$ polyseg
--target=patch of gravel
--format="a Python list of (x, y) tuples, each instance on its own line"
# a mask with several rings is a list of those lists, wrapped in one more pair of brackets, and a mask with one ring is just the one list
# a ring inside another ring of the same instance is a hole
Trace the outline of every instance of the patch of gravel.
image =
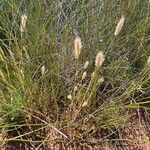
[(136, 113), (133, 117), (132, 119), (131, 117), (130, 123), (127, 124), (124, 128), (120, 130), (120, 137), (123, 139), (127, 139), (127, 141), (121, 142), (122, 146), (122, 150), (150, 150), (150, 122), (149, 117), (145, 112), (144, 116), (142, 115), (141, 114), (139, 118), (139, 114)]

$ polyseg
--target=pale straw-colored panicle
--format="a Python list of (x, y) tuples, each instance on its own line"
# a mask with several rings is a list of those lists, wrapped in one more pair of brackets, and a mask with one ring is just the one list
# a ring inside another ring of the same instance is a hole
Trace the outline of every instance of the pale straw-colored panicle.
[(105, 59), (105, 57), (102, 51), (99, 51), (96, 56), (95, 61), (95, 65), (97, 68), (101, 67)]
[(21, 17), (20, 29), (22, 33), (23, 31), (24, 33), (24, 31), (26, 27), (27, 19), (27, 15), (23, 14)]
[(23, 79), (25, 79), (25, 75), (23, 69), (20, 69), (20, 72)]
[(123, 15), (118, 22), (114, 33), (114, 36), (117, 36), (120, 32), (121, 31), (125, 21), (125, 17)]
[(84, 107), (88, 105), (88, 102), (86, 100), (82, 105), (82, 107)]
[(83, 72), (82, 76), (82, 80), (84, 80), (87, 75), (87, 72)]
[(81, 39), (81, 38), (77, 36), (74, 41), (74, 51), (75, 59), (78, 60), (80, 55), (82, 46)]
[(88, 65), (89, 65), (89, 61), (86, 61), (83, 68), (85, 69), (83, 70), (87, 69)]
[(79, 89), (78, 88), (76, 85), (74, 88), (74, 92), (75, 92)]
[(70, 100), (72, 100), (72, 95), (70, 94), (66, 97)]
[(41, 70), (42, 77), (45, 73), (45, 65), (42, 65)]
[(103, 83), (104, 82), (104, 78), (102, 77), (101, 76), (98, 80), (98, 84)]

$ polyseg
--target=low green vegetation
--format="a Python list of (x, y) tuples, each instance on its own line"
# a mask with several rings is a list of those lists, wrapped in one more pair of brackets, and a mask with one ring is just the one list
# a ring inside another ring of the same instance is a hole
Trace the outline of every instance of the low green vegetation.
[(5, 143), (12, 141), (28, 142), (39, 148), (49, 143), (52, 139), (52, 134), (67, 144), (76, 144), (76, 142), (87, 140), (96, 136), (96, 133), (102, 130), (107, 133), (124, 126), (132, 115), (133, 111), (141, 108), (149, 111), (150, 75), (150, 0), (94, 0), (67, 0), (63, 1), (47, 0), (36, 0), (32, 1), (28, 0), (1, 0), (0, 3), (0, 131), (5, 137), (0, 142)]

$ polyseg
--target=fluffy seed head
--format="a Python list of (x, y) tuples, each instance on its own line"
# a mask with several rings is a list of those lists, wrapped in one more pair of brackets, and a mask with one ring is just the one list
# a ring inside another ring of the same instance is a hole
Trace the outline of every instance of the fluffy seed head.
[(98, 84), (103, 83), (104, 82), (104, 78), (102, 77), (98, 79)]
[(70, 94), (66, 97), (70, 100), (72, 100), (72, 95)]
[(125, 18), (123, 15), (118, 22), (114, 33), (114, 36), (117, 36), (120, 32), (121, 31), (124, 24)]
[(78, 87), (76, 85), (74, 88), (75, 93), (78, 89)]
[(88, 105), (88, 102), (86, 100), (82, 105), (82, 107), (84, 107)]
[(24, 13), (21, 17), (21, 21), (20, 28), (21, 32), (24, 32), (26, 26), (27, 18), (27, 17)]
[(25, 78), (24, 72), (23, 69), (20, 69), (20, 72), (23, 79)]
[(77, 36), (74, 41), (74, 51), (75, 59), (78, 60), (81, 52), (82, 45), (80, 37)]
[(95, 65), (97, 68), (101, 67), (105, 59), (104, 55), (102, 51), (99, 51), (96, 56), (95, 61)]
[(84, 65), (84, 70), (88, 67), (89, 63), (89, 61), (86, 61)]
[(83, 72), (82, 76), (82, 80), (84, 80), (87, 75), (87, 72)]
[(45, 65), (42, 65), (41, 70), (42, 77), (44, 75), (45, 71)]

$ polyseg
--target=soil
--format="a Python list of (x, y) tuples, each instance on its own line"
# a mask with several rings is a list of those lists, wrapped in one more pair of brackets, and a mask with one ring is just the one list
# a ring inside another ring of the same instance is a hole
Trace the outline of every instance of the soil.
[[(119, 138), (115, 140), (107, 141), (103, 141), (99, 139), (94, 138), (87, 142), (82, 142), (69, 145), (65, 143), (68, 141), (61, 141), (59, 135), (53, 131), (49, 131), (49, 142), (48, 142), (38, 149), (41, 150), (150, 150), (150, 119), (148, 113), (143, 110), (137, 110), (139, 111), (135, 111), (133, 116), (125, 126), (119, 129), (118, 128), (116, 133)], [(21, 142), (17, 142), (13, 141), (15, 142), (9, 142), (3, 145), (1, 142), (0, 149), (1, 150), (37, 150), (36, 146), (29, 143)], [(0, 142), (4, 138), (2, 134), (0, 134)], [(73, 131), (70, 131), (70, 134), (73, 134)]]

